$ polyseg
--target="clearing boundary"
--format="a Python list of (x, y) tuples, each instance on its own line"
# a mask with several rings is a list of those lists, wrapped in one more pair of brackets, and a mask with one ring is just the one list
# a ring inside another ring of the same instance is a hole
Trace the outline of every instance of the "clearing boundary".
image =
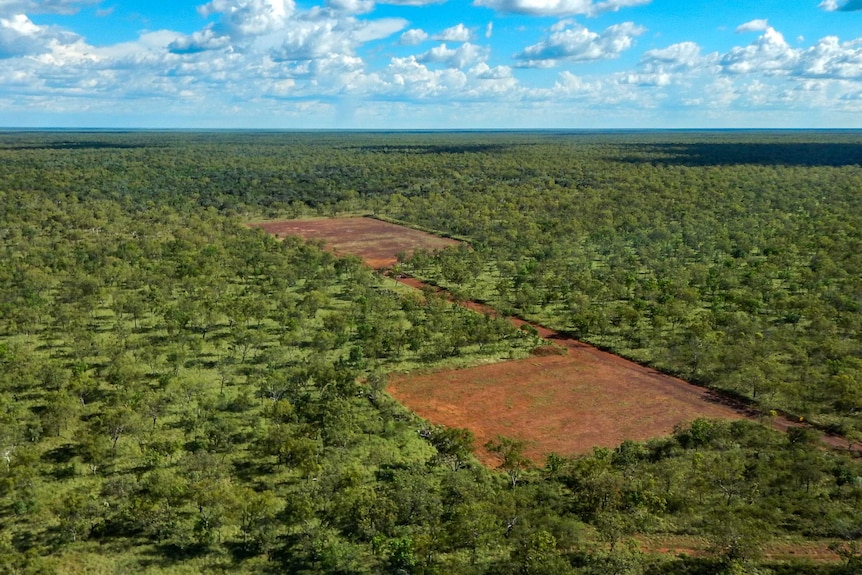
[(411, 228), (368, 217), (348, 217), (344, 218), (323, 218), (251, 223), (251, 227), (259, 228), (278, 237), (289, 235), (299, 236), (308, 240), (322, 240), (326, 247), (337, 254), (359, 256), (372, 268), (378, 270), (390, 267), (396, 263), (398, 252), (410, 253), (419, 248), (434, 250), (460, 244), (457, 240), (442, 237)]
[[(758, 418), (758, 412), (712, 391), (604, 351), (544, 327), (516, 318), (507, 318), (516, 325), (528, 323), (563, 353), (536, 355), (526, 359), (431, 373), (390, 375), (389, 393), (404, 405), (435, 424), (469, 429), (476, 435), (477, 455), (486, 464), (496, 461), (480, 446), (499, 435), (527, 441), (526, 454), (537, 462), (548, 454), (571, 455), (588, 452), (594, 447), (614, 447), (627, 439), (639, 441), (672, 433), (676, 426), (701, 417), (723, 419)], [(248, 224), (279, 237), (294, 235), (310, 240), (322, 240), (334, 253), (360, 256), (372, 269), (383, 270), (393, 265), (399, 252), (410, 253), (419, 248), (431, 250), (457, 245), (458, 241), (369, 217), (290, 220)], [(780, 430), (807, 425), (780, 417), (772, 425)], [(824, 440), (830, 447), (847, 449), (847, 440), (827, 435)], [(471, 301), (463, 304), (481, 313), (496, 314), (492, 308)], [(421, 281), (408, 277), (395, 280), (418, 289), (426, 286)]]

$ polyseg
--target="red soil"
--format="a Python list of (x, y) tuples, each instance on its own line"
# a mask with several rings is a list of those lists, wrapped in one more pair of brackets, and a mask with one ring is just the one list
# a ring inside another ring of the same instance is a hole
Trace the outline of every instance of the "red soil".
[[(626, 439), (643, 440), (672, 433), (675, 426), (700, 417), (738, 419), (751, 415), (731, 405), (714, 393), (573, 339), (563, 337), (554, 330), (532, 324), (542, 337), (560, 347), (565, 353), (561, 355), (542, 353), (528, 359), (422, 375), (405, 374), (391, 377), (389, 393), (421, 416), (437, 424), (470, 429), (475, 434), (479, 458), (490, 463), (494, 458), (480, 447), (500, 435), (527, 441), (527, 454), (535, 461), (540, 461), (549, 453), (568, 455), (588, 452), (594, 447), (615, 447)], [(485, 313), (494, 313), (489, 307), (468, 301), (467, 306)], [(419, 288), (423, 283), (410, 277), (400, 282)], [(525, 324), (524, 320), (509, 318), (516, 325)]]
[(551, 355), (451, 371), (419, 375), (408, 374), (390, 377), (389, 393), (420, 415), (437, 424), (470, 429), (475, 435), (480, 458), (487, 463), (494, 459), (480, 447), (499, 435), (527, 441), (527, 454), (535, 461), (542, 461), (548, 453), (567, 455), (589, 452), (594, 446), (615, 447), (626, 439), (641, 440), (672, 433), (675, 425), (701, 417), (732, 419), (745, 417), (742, 413), (722, 403), (721, 399), (705, 390), (573, 340), (557, 339), (556, 343), (568, 351), (565, 355)]
[(359, 256), (372, 268), (379, 269), (390, 267), (396, 263), (396, 257), (399, 252), (411, 253), (420, 248), (431, 250), (439, 249), (458, 244), (457, 240), (439, 237), (425, 232), (367, 217), (313, 219), (255, 223), (250, 224), (278, 237), (289, 235), (299, 236), (311, 240), (322, 240), (327, 248), (338, 254), (347, 254)]
[[(545, 327), (532, 324), (541, 336), (562, 350), (561, 354), (548, 353), (547, 349), (527, 359), (437, 373), (392, 375), (388, 391), (407, 407), (436, 424), (470, 429), (476, 436), (477, 456), (488, 464), (496, 461), (481, 446), (500, 435), (527, 441), (527, 454), (537, 463), (550, 453), (569, 455), (588, 452), (595, 446), (614, 447), (626, 439), (639, 440), (670, 434), (675, 426), (701, 417), (729, 419), (752, 418), (757, 414), (712, 392), (561, 335)], [(459, 242), (375, 219), (358, 217), (302, 220), (250, 224), (280, 237), (291, 235), (321, 240), (335, 253), (357, 255), (376, 270), (395, 264), (397, 252), (411, 252), (417, 248), (438, 249)], [(773, 427), (785, 429), (806, 424), (777, 417)], [(834, 448), (847, 448), (846, 439), (826, 437), (825, 442)], [(465, 305), (482, 313), (495, 313), (490, 307), (467, 301)], [(423, 282), (410, 278), (399, 278), (402, 283), (421, 289)], [(526, 322), (516, 318), (510, 318), (517, 326)]]

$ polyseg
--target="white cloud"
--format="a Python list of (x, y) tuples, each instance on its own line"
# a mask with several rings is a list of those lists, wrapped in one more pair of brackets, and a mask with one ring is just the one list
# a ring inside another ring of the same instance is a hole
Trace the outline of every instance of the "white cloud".
[(335, 19), (321, 22), (304, 22), (285, 31), (285, 37), (281, 47), (271, 53), (274, 61), (312, 60), (334, 54), (352, 52), (355, 43), (351, 39), (349, 34), (337, 29), (338, 23)]
[(845, 43), (841, 43), (837, 37), (830, 36), (822, 39), (813, 47), (801, 53), (800, 60), (801, 66), (795, 71), (798, 75), (810, 78), (850, 79), (862, 80), (862, 39)]
[(672, 76), (668, 73), (661, 72), (659, 73), (650, 73), (646, 74), (640, 73), (626, 73), (619, 76), (618, 83), (644, 87), (665, 87), (671, 85), (673, 80)]
[(78, 12), (82, 6), (97, 4), (102, 0), (0, 0), (0, 14), (10, 15), (10, 14), (33, 13), (72, 14)]
[(332, 9), (354, 14), (361, 14), (371, 12), (375, 6), (374, 0), (327, 0), (326, 5)]
[(560, 16), (583, 15), (593, 16), (606, 12), (616, 12), (623, 8), (638, 6), (648, 4), (652, 0), (605, 0), (601, 1), (587, 0), (474, 0), (474, 5), (493, 9), (499, 12), (539, 16)]
[(423, 63), (441, 63), (453, 68), (464, 68), (475, 63), (486, 61), (489, 55), (489, 49), (469, 43), (464, 43), (456, 49), (451, 49), (447, 48), (446, 44), (442, 44), (416, 57), (417, 61)]
[(401, 19), (386, 19), (363, 21), (353, 19), (297, 20), (284, 30), (284, 42), (271, 53), (274, 60), (279, 61), (312, 60), (339, 54), (353, 55), (356, 48), (363, 43), (387, 37), (404, 28), (407, 22)]
[(700, 46), (693, 42), (684, 42), (674, 44), (662, 49), (655, 49), (645, 52), (640, 61), (640, 65), (649, 73), (679, 73), (703, 71), (717, 71), (716, 65), (720, 58), (718, 54), (702, 55)]
[(737, 33), (752, 32), (761, 32), (766, 31), (769, 27), (767, 19), (756, 19), (745, 23), (737, 27), (736, 31)]
[[(380, 76), (382, 93), (391, 98), (427, 102), (431, 101), (445, 103), (449, 105), (454, 102), (486, 102), (490, 99), (502, 102), (514, 102), (524, 97), (527, 91), (520, 85), (509, 67), (503, 66), (490, 67), (482, 60), (471, 67), (459, 68), (448, 67), (440, 69), (430, 69), (417, 57), (411, 56), (404, 58), (393, 58), (390, 64)], [(437, 57), (443, 57), (443, 52), (437, 52)]]
[(168, 47), (171, 52), (179, 54), (201, 52), (209, 50), (217, 50), (225, 48), (230, 44), (231, 40), (229, 36), (225, 35), (220, 36), (215, 33), (210, 25), (202, 30), (187, 36), (184, 36), (172, 42)]
[(462, 22), (454, 26), (446, 29), (434, 36), (435, 40), (446, 42), (469, 42), (472, 37), (472, 33)]
[(721, 65), (726, 72), (737, 74), (753, 73), (776, 74), (787, 73), (798, 61), (800, 56), (799, 52), (790, 47), (779, 32), (770, 27), (755, 42), (745, 47), (735, 47), (725, 54), (721, 61)]
[(420, 44), (428, 39), (429, 35), (421, 29), (410, 29), (402, 34), (399, 41), (400, 44), (405, 45), (412, 46)]
[(732, 48), (721, 60), (722, 70), (732, 74), (755, 74), (763, 76), (785, 76), (789, 78), (848, 80), (862, 81), (862, 38), (842, 43), (836, 36), (827, 36), (808, 49), (799, 49), (790, 47), (781, 34), (772, 28), (768, 28), (755, 42), (747, 46)]
[(217, 14), (222, 15), (219, 24), (233, 37), (240, 38), (251, 36), (263, 35), (283, 27), (290, 16), (294, 13), (295, 7), (293, 0), (213, 0), (197, 8), (199, 13), (204, 19)]
[(352, 14), (362, 14), (372, 12), (377, 4), (383, 4), (403, 6), (421, 6), (443, 2), (444, 0), (326, 0), (326, 6), (332, 9)]
[[(491, 52), (491, 47), (472, 44), (477, 37), (494, 35), (494, 22), (471, 29), (462, 23), (438, 33), (434, 47), (424, 46), (415, 57), (391, 58), (392, 44), (362, 48), (366, 43), (390, 37), (403, 45), (418, 45), (431, 39), (428, 33), (399, 18), (375, 18), (368, 10), (378, 4), (425, 5), (429, 1), (314, 0), (315, 8), (297, 9), (292, 0), (210, 0), (199, 9), (202, 16), (212, 19), (189, 35), (169, 30), (148, 31), (130, 42), (92, 47), (83, 37), (11, 8), (69, 13), (87, 2), (0, 0), (0, 114), (9, 119), (14, 110), (87, 114), (86, 109), (120, 111), (141, 118), (145, 110), (160, 119), (171, 113), (204, 119), (216, 128), (224, 118), (279, 118), (287, 122), (319, 120), (327, 115), (339, 118), (367, 118), (389, 126), (385, 111), (399, 109), (405, 127), (437, 110), (448, 110), (452, 119), (468, 109), (498, 125), (548, 121), (554, 110), (577, 123), (580, 118), (607, 126), (663, 108), (674, 122), (678, 114), (691, 114), (690, 118), (750, 118), (756, 123), (770, 115), (779, 123), (780, 110), (797, 111), (800, 118), (815, 117), (805, 112), (856, 113), (862, 110), (862, 39), (843, 41), (830, 35), (807, 47), (801, 41), (790, 44), (764, 20), (751, 20), (735, 30), (757, 34), (722, 53), (706, 53), (693, 41), (643, 51), (636, 67), (616, 72), (577, 76), (567, 71), (560, 73), (551, 87), (525, 84), (545, 75), (512, 70), (521, 67), (554, 67), (566, 62), (588, 62), (614, 58), (631, 49), (644, 29), (630, 22), (592, 31), (569, 19), (560, 20), (532, 45), (513, 57), (506, 53)], [(597, 14), (599, 10), (645, 2), (482, 0), (490, 8), (536, 14), (569, 13)], [(515, 118), (515, 110), (533, 115)]]
[(852, 91), (844, 94), (840, 97), (844, 101), (858, 103), (862, 104), (862, 90), (858, 90), (856, 91)]
[(24, 14), (15, 14), (8, 17), (0, 17), (0, 58), (4, 58), (49, 52), (52, 45), (59, 43), (73, 43), (80, 37), (72, 33), (54, 27), (40, 26), (35, 24)]
[(819, 6), (821, 8), (827, 11), (858, 11), (862, 10), (862, 0), (823, 0)]
[(519, 54), (515, 58), (523, 61), (523, 67), (553, 67), (561, 61), (584, 62), (616, 58), (633, 45), (634, 38), (644, 33), (646, 29), (629, 22), (612, 25), (600, 34), (589, 30), (579, 24), (569, 21), (561, 21), (552, 27), (550, 36), (545, 40), (526, 48)]
[(182, 40), (184, 36), (175, 32), (167, 30), (162, 30), (142, 33), (136, 41), (120, 43), (104, 47), (92, 48), (92, 52), (99, 60), (108, 63), (113, 62), (120, 65), (127, 63), (150, 64), (162, 65), (166, 60), (179, 61), (177, 57), (169, 54), (169, 47)]
[(467, 76), (463, 71), (451, 68), (445, 68), (441, 70), (430, 70), (419, 62), (415, 56), (403, 58), (394, 58), (384, 72), (389, 80), (387, 91), (391, 94), (399, 94), (420, 100), (445, 96), (461, 91), (467, 85)]
[(400, 18), (381, 18), (383, 19), (361, 21), (357, 21), (352, 33), (352, 37), (360, 43), (369, 42), (386, 38), (404, 29), (408, 24), (407, 20)]
[(862, 80), (862, 39), (842, 43), (837, 37), (827, 36), (808, 49), (795, 49), (788, 45), (781, 34), (772, 28), (768, 28), (757, 40), (748, 46), (732, 48), (721, 60), (721, 65), (724, 71), (733, 74), (757, 74), (767, 76), (773, 75), (803, 78), (847, 79)]
[(512, 69), (507, 66), (501, 66), (489, 67), (485, 62), (481, 62), (473, 68), (472, 72), (477, 78), (485, 80), (492, 80), (513, 79)]
[(540, 99), (552, 98), (593, 100), (606, 92), (603, 83), (599, 80), (589, 80), (568, 71), (564, 71), (559, 74), (558, 79), (551, 90), (547, 91), (538, 90), (534, 92), (534, 96)]

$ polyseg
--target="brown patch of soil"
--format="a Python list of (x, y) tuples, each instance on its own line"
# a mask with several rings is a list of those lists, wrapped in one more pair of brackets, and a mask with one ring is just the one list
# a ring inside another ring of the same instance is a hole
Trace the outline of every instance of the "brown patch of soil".
[(372, 268), (379, 269), (390, 267), (396, 263), (396, 257), (399, 252), (411, 253), (420, 248), (431, 250), (440, 249), (461, 243), (456, 240), (436, 236), (425, 232), (367, 217), (346, 217), (342, 218), (312, 219), (254, 223), (249, 225), (263, 230), (278, 237), (289, 235), (297, 236), (310, 240), (322, 240), (327, 248), (338, 254), (349, 254), (359, 256)]
[[(746, 417), (748, 413), (726, 404), (725, 400), (712, 392), (606, 352), (542, 326), (532, 324), (540, 336), (554, 343), (537, 349), (556, 348), (562, 351), (550, 355), (543, 351), (527, 359), (477, 367), (422, 375), (398, 375), (390, 378), (389, 393), (415, 412), (436, 424), (470, 429), (475, 435), (479, 458), (486, 463), (495, 463), (495, 458), (481, 447), (499, 435), (527, 441), (527, 454), (537, 463), (550, 453), (569, 455), (589, 452), (593, 447), (615, 447), (626, 439), (643, 440), (671, 433), (676, 425), (701, 417), (731, 419)], [(492, 308), (469, 301), (466, 306), (484, 313), (493, 313)], [(421, 289), (423, 284), (414, 278), (402, 278), (402, 283)], [(509, 318), (516, 326), (528, 323), (517, 318)]]
[[(836, 541), (830, 540), (810, 540), (793, 542), (775, 541), (771, 542), (760, 550), (763, 559), (767, 561), (785, 562), (792, 561), (803, 561), (821, 564), (831, 564), (840, 563), (841, 559), (829, 546)], [(701, 537), (682, 535), (655, 534), (636, 536), (641, 551), (652, 554), (663, 554), (697, 556), (708, 556), (714, 553), (708, 540)]]
[[(589, 452), (594, 446), (615, 447), (626, 439), (643, 440), (671, 433), (676, 425), (701, 417), (731, 419), (758, 417), (756, 412), (720, 395), (598, 349), (536, 324), (530, 324), (547, 341), (529, 359), (424, 375), (397, 375), (390, 378), (389, 392), (410, 409), (436, 424), (470, 429), (476, 435), (477, 454), (484, 463), (497, 463), (481, 446), (500, 435), (528, 441), (527, 454), (536, 462), (549, 453), (568, 455)], [(313, 240), (322, 240), (333, 252), (359, 256), (372, 268), (381, 269), (394, 265), (398, 252), (410, 253), (419, 248), (440, 249), (460, 242), (367, 217), (340, 218), (297, 220), (249, 224), (280, 237), (294, 235)], [(806, 427), (808, 423), (779, 417), (773, 421), (774, 428)], [(847, 448), (847, 439), (825, 436), (823, 442), (834, 448)], [(497, 313), (489, 306), (472, 302), (460, 303), (481, 313)], [(399, 282), (420, 289), (426, 285), (411, 277), (398, 277)], [(517, 327), (528, 323), (518, 318), (509, 318)]]
[[(535, 371), (523, 366), (485, 378), (486, 370), (501, 369), (516, 362), (421, 376), (403, 375), (393, 379), (389, 392), (415, 412), (436, 424), (468, 428), (476, 434), (477, 456), (486, 464), (496, 464), (494, 457), (482, 448), (486, 441), (500, 435), (530, 441), (528, 454), (536, 462), (551, 452), (563, 455), (586, 453), (593, 447), (615, 447), (625, 439), (642, 440), (671, 433), (676, 425), (701, 417), (729, 419), (762, 419), (757, 411), (731, 398), (641, 365), (563, 335), (552, 329), (511, 316), (509, 320), (516, 326), (531, 325), (542, 338), (553, 343), (537, 348), (555, 347), (566, 352), (563, 357), (546, 356), (543, 350), (525, 362), (534, 362)], [(523, 405), (518, 409), (510, 398), (531, 393), (545, 394), (551, 408)], [(806, 421), (779, 416), (771, 421), (773, 428), (785, 432), (792, 427), (811, 427)], [(820, 440), (831, 449), (848, 450), (847, 439), (825, 434)], [(480, 313), (497, 314), (494, 309), (484, 304), (468, 301), (461, 304)], [(419, 290), (428, 286), (416, 278), (404, 277), (396, 280)], [(456, 387), (466, 386), (467, 391), (452, 391), (453, 398), (447, 397), (449, 384)], [(856, 454), (862, 453), (862, 444), (857, 443), (848, 448)], [(446, 386), (435, 385), (435, 378), (446, 380)], [(501, 408), (501, 402), (513, 407)]]
[(479, 458), (489, 464), (496, 460), (480, 446), (499, 435), (527, 441), (527, 456), (538, 462), (550, 453), (569, 455), (589, 452), (595, 446), (614, 448), (626, 439), (643, 440), (671, 433), (676, 425), (701, 417), (732, 419), (744, 417), (738, 411), (725, 405), (708, 391), (572, 340), (555, 340), (569, 350), (566, 355), (534, 356), (526, 359), (451, 371), (419, 375), (397, 375), (390, 378), (389, 393), (423, 417), (437, 424), (470, 429), (475, 434)]

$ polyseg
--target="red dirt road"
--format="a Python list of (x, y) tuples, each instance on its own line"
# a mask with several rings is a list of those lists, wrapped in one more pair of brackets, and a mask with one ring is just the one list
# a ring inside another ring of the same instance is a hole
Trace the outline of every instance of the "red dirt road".
[[(487, 464), (496, 462), (482, 447), (485, 442), (499, 435), (527, 441), (527, 455), (539, 463), (548, 453), (571, 455), (590, 451), (594, 446), (615, 447), (626, 439), (639, 440), (670, 434), (676, 425), (701, 417), (727, 419), (754, 418), (756, 413), (735, 405), (715, 393), (561, 335), (547, 328), (532, 324), (542, 336), (565, 352), (559, 355), (539, 355), (523, 360), (428, 374), (402, 374), (390, 376), (389, 392), (403, 404), (435, 424), (470, 429), (476, 436), (477, 455)], [(418, 248), (439, 249), (459, 242), (367, 217), (285, 221), (251, 224), (279, 237), (290, 235), (322, 240), (334, 253), (358, 255), (372, 268), (381, 269), (394, 265), (398, 251), (411, 252)], [(772, 426), (782, 430), (806, 424), (777, 417)], [(830, 447), (847, 449), (847, 441), (836, 437), (823, 438)], [(468, 301), (464, 305), (483, 313), (496, 313), (489, 307)], [(400, 278), (400, 282), (420, 289), (424, 284), (412, 278)], [(526, 322), (516, 318), (510, 318), (517, 326)]]
[(338, 254), (347, 254), (359, 256), (373, 269), (382, 269), (395, 265), (398, 252), (410, 253), (419, 248), (431, 250), (440, 249), (461, 243), (456, 240), (441, 237), (418, 230), (366, 217), (349, 217), (253, 223), (249, 225), (263, 230), (278, 237), (289, 235), (299, 236), (311, 240), (322, 240), (327, 248)]
[[(528, 441), (527, 455), (539, 462), (549, 453), (568, 455), (589, 452), (594, 446), (615, 447), (626, 439), (643, 440), (672, 433), (675, 426), (700, 417), (730, 419), (739, 419), (752, 414), (728, 405), (721, 397), (705, 389), (622, 358), (579, 341), (561, 336), (554, 330), (533, 324), (540, 336), (561, 347), (565, 353), (458, 370), (419, 375), (398, 375), (390, 378), (389, 393), (420, 415), (437, 424), (470, 429), (475, 435), (480, 458), (489, 463), (493, 459), (480, 448), (487, 441), (501, 435)], [(470, 301), (467, 306), (485, 313), (494, 313), (491, 308)], [(410, 277), (398, 280), (418, 289), (423, 283)], [(527, 322), (516, 318), (510, 318), (518, 326)]]

